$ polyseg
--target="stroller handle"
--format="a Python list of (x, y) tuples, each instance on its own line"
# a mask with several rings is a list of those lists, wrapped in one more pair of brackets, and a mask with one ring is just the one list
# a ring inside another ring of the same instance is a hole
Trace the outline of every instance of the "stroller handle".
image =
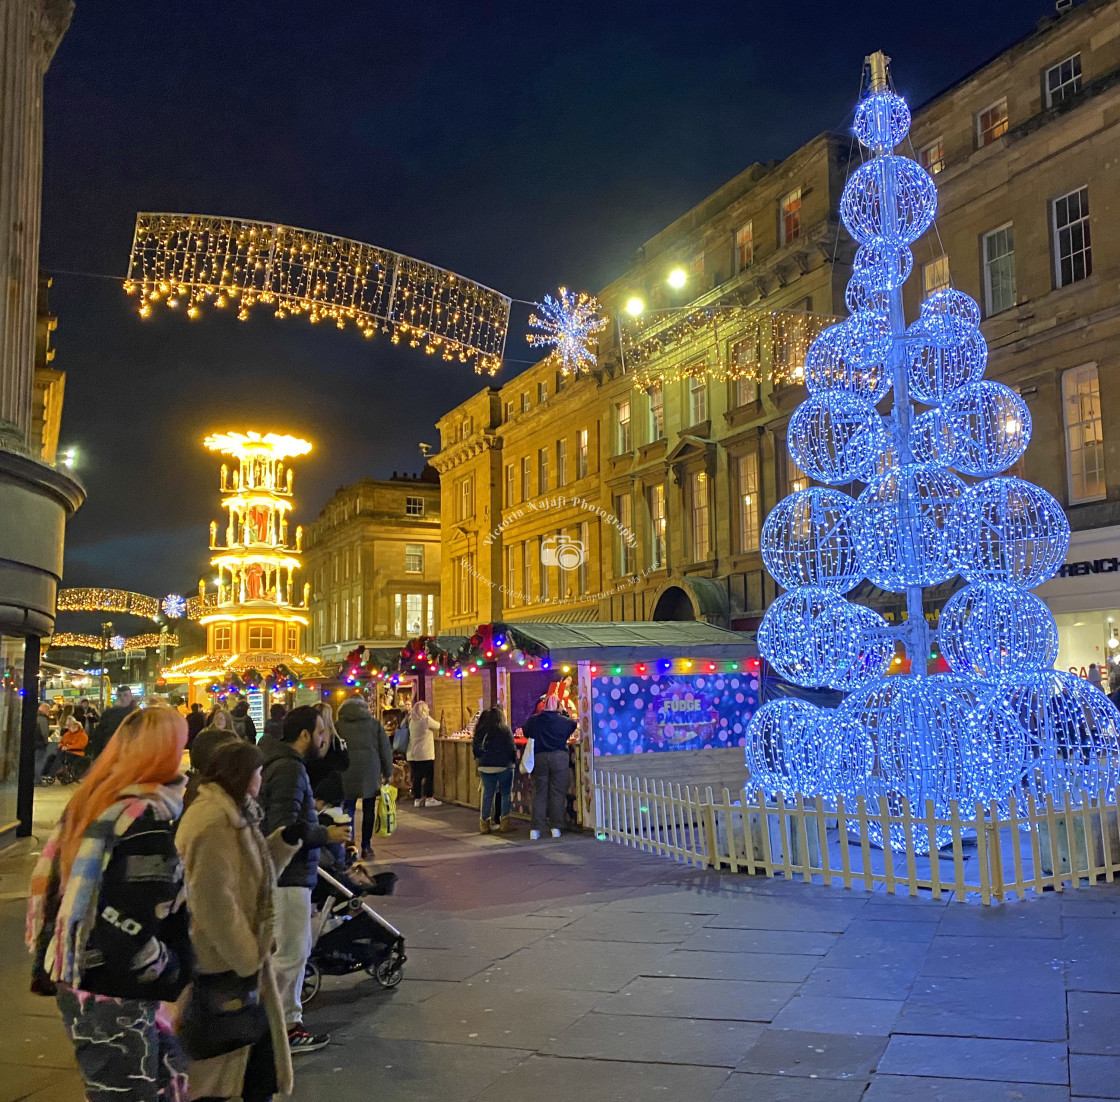
[[(357, 895), (346, 887), (330, 874), (320, 867), (317, 871), (320, 878), (335, 892), (342, 898), (349, 900), (359, 899)], [(364, 901), (360, 901), (360, 906), (386, 930), (390, 935), (403, 941), (403, 934)], [(328, 911), (330, 907), (324, 907), (324, 916)]]

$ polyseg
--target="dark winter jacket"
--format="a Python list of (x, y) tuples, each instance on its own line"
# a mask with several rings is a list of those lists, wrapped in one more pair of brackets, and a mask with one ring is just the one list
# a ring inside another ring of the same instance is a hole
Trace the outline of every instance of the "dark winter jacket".
[(193, 964), (182, 866), (174, 844), (174, 823), (158, 819), (150, 808), (117, 840), (102, 879), (97, 918), (87, 941), (81, 969), (80, 989), (93, 993), (128, 999), (175, 1001), (190, 980)]
[(37, 751), (44, 750), (48, 747), (50, 735), (50, 725), (48, 717), (40, 712), (36, 718), (35, 742), (34, 745)]
[(332, 737), (331, 741), (322, 756), (306, 763), (306, 766), (313, 790), (317, 787), (324, 778), (333, 773), (344, 774), (350, 765), (350, 756), (348, 748), (344, 741), (336, 735)]
[(540, 753), (566, 749), (568, 739), (578, 726), (575, 721), (557, 711), (544, 711), (529, 718), (522, 727), (525, 737), (534, 740), (535, 752)]
[(206, 726), (206, 715), (202, 710), (189, 712), (186, 718), (188, 733), (188, 750), (193, 744), (195, 739), (198, 735)]
[(265, 721), (264, 728), (264, 734), (272, 737), (276, 739), (280, 739), (282, 734), (283, 720), (271, 718)]
[(122, 722), (132, 711), (136, 710), (137, 705), (133, 704), (127, 707), (119, 705), (108, 708), (101, 717), (90, 737), (89, 752), (92, 757), (97, 757), (107, 744)]
[(344, 794), (347, 799), (366, 798), (377, 795), (381, 785), (391, 779), (393, 770), (392, 747), (388, 736), (380, 722), (371, 714), (367, 702), (361, 696), (353, 696), (343, 702), (339, 709), (337, 720), (337, 731), (349, 750), (349, 766), (343, 773)]
[(492, 720), (485, 713), (480, 718), (476, 727), (473, 740), (473, 753), (478, 767), (495, 768), (515, 765), (517, 758), (516, 748), (511, 730), (505, 723)]
[(279, 887), (312, 887), (316, 886), (320, 847), (328, 843), (327, 828), (319, 824), (310, 780), (303, 759), (291, 745), (266, 735), (258, 745), (264, 758), (263, 781), (259, 800), (264, 814), (262, 830), (266, 837), (275, 830), (296, 823), (306, 824), (303, 845), (278, 878)]
[(248, 711), (248, 705), (243, 702), (235, 706), (231, 712), (235, 733), (242, 739), (253, 743), (257, 743), (258, 733), (254, 721)]

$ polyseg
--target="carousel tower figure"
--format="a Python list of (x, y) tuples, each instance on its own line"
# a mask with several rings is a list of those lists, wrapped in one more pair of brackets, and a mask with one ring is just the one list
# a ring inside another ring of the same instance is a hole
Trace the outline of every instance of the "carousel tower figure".
[[(907, 325), (901, 290), (914, 265), (910, 246), (932, 226), (938, 198), (933, 180), (917, 162), (894, 152), (907, 138), (911, 117), (906, 102), (889, 88), (888, 59), (878, 52), (865, 62), (865, 91), (856, 111), (855, 132), (866, 158), (847, 181), (840, 203), (841, 220), (858, 245), (845, 297), (850, 317), (819, 334), (808, 349), (804, 371), (808, 396), (789, 420), (789, 453), (816, 485), (779, 501), (762, 528), (762, 556), (769, 572), (786, 591), (768, 610), (758, 632), (758, 649), (781, 676), (799, 686), (843, 690), (848, 696), (833, 710), (792, 698), (765, 703), (747, 727), (747, 765), (754, 784), (771, 793), (863, 797), (877, 814), (884, 800), (892, 816), (908, 805), (914, 816), (946, 816), (954, 800), (970, 815), (975, 802), (999, 806), (1013, 797), (1098, 793), (1120, 781), (1120, 714), (1097, 686), (1052, 668), (1058, 649), (1057, 627), (1047, 606), (1029, 591), (1057, 573), (1065, 558), (1071, 529), (1060, 505), (1047, 491), (1004, 473), (1022, 457), (1031, 435), (1030, 411), (1015, 390), (983, 378), (988, 357), (976, 302), (952, 287), (930, 294)], [(844, 596), (863, 581), (905, 597), (906, 616), (898, 626)], [(914, 827), (908, 840), (899, 825), (871, 840), (925, 852), (951, 841), (947, 828)], [(964, 584), (946, 603), (935, 630), (927, 621), (925, 590), (960, 578)], [(929, 673), (935, 638), (951, 673)], [(905, 650), (909, 673), (889, 674), (898, 649)]]

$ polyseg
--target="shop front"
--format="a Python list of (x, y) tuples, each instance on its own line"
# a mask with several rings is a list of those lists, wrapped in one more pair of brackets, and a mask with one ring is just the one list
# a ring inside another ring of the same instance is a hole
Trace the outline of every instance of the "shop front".
[(1120, 525), (1073, 532), (1065, 562), (1057, 575), (1034, 591), (1050, 608), (1058, 628), (1059, 651), (1055, 667), (1088, 677), (1090, 663), (1101, 669), (1106, 691), (1120, 688)]

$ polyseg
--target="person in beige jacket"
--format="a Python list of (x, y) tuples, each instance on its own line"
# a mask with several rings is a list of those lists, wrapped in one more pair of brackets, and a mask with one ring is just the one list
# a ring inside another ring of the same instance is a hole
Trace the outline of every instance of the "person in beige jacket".
[(192, 1061), (189, 1071), (191, 1100), (242, 1099), (246, 1102), (267, 1102), (275, 1093), (290, 1094), (294, 1083), (284, 1015), (271, 963), (274, 950), (273, 897), (277, 877), (298, 849), (298, 838), (288, 844), (281, 829), (265, 838), (259, 827), (260, 813), (255, 801), (261, 782), (263, 757), (253, 744), (237, 740), (217, 747), (203, 774), (203, 781), (179, 824), (175, 842), (184, 865), (190, 920), (190, 933), (198, 973), (234, 972), (243, 977), (259, 975), (260, 1000), (267, 1014), (270, 1029), (262, 1041), (210, 1059)]

